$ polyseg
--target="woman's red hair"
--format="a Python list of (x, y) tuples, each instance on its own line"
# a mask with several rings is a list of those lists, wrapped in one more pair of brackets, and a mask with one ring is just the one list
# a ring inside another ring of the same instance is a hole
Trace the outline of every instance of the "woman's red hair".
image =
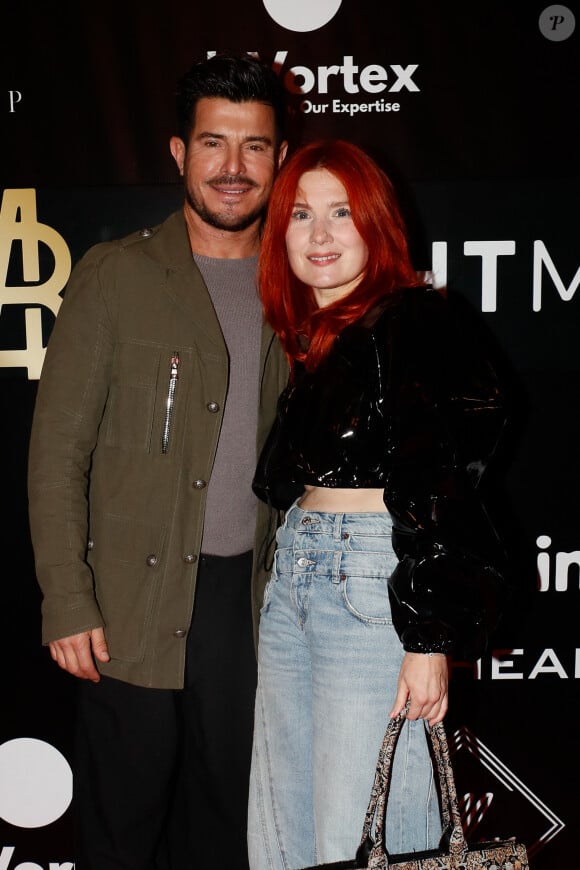
[[(313, 142), (298, 149), (282, 168), (273, 186), (261, 244), (259, 271), (259, 287), (266, 318), (278, 335), (291, 364), (298, 360), (303, 361), (309, 370), (314, 369), (329, 351), (336, 336), (349, 324), (359, 319), (385, 295), (397, 288), (421, 285), (410, 260), (404, 223), (391, 182), (374, 161), (357, 146), (342, 140), (323, 140)], [(349, 295), (324, 308), (318, 308), (312, 289), (298, 280), (289, 267), (285, 239), (300, 179), (304, 173), (321, 168), (326, 169), (339, 179), (346, 190), (354, 223), (369, 252), (368, 262), (362, 280)]]

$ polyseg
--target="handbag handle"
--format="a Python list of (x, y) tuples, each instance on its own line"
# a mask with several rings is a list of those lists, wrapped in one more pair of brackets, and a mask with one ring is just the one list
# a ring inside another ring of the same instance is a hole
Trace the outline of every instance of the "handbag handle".
[[(384, 830), (388, 793), (396, 744), (409, 708), (409, 701), (404, 710), (388, 724), (378, 758), (375, 775), (365, 819), (356, 861), (357, 867), (368, 867), (368, 870), (386, 870), (388, 866), (388, 855), (384, 846)], [(442, 818), (444, 833), (449, 832), (449, 854), (460, 858), (468, 849), (461, 822), (454, 779), (445, 729), (442, 723), (437, 723), (428, 732), (432, 747), (440, 787)]]

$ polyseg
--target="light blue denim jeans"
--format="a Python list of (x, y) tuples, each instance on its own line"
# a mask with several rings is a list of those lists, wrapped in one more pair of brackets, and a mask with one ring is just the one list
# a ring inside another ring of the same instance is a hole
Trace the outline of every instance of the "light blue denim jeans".
[[(265, 592), (260, 626), (258, 682), (250, 791), (248, 840), (251, 870), (290, 870), (354, 857), (358, 845), (379, 751), (396, 691), (398, 675), (404, 652), (391, 621), (387, 581), (397, 562), (391, 543), (391, 519), (388, 513), (331, 513), (304, 511), (295, 504), (287, 512), (284, 525), (278, 530), (274, 568)], [(436, 847), (441, 833), (437, 799), (424, 722), (405, 722), (397, 747), (387, 811), (386, 845), (391, 854)]]

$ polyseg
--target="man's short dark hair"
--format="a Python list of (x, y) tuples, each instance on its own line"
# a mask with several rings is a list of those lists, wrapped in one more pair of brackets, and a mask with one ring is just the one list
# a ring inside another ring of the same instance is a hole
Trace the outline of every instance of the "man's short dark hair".
[(247, 54), (237, 56), (218, 54), (208, 59), (195, 63), (179, 82), (177, 92), (177, 107), (178, 135), (187, 144), (190, 133), (195, 123), (195, 113), (197, 102), (202, 98), (223, 98), (236, 103), (256, 101), (271, 106), (274, 112), (278, 144), (285, 137), (286, 101), (284, 89), (276, 73), (263, 62)]

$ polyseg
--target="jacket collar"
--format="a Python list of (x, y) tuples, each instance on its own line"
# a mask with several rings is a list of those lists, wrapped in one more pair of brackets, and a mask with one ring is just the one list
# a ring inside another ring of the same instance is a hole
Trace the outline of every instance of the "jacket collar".
[[(185, 314), (217, 348), (225, 349), (225, 344), (219, 322), (208, 291), (192, 254), (184, 214), (181, 210), (172, 214), (155, 230), (145, 249), (147, 256), (150, 256), (165, 273), (164, 289)], [(262, 328), (261, 351), (261, 370), (262, 372), (274, 337), (273, 330), (265, 321)]]
[(183, 210), (171, 214), (155, 231), (145, 249), (146, 255), (151, 257), (165, 273), (163, 284), (165, 290), (175, 303), (214, 346), (224, 349), (225, 345), (218, 319), (209, 294), (192, 254)]

